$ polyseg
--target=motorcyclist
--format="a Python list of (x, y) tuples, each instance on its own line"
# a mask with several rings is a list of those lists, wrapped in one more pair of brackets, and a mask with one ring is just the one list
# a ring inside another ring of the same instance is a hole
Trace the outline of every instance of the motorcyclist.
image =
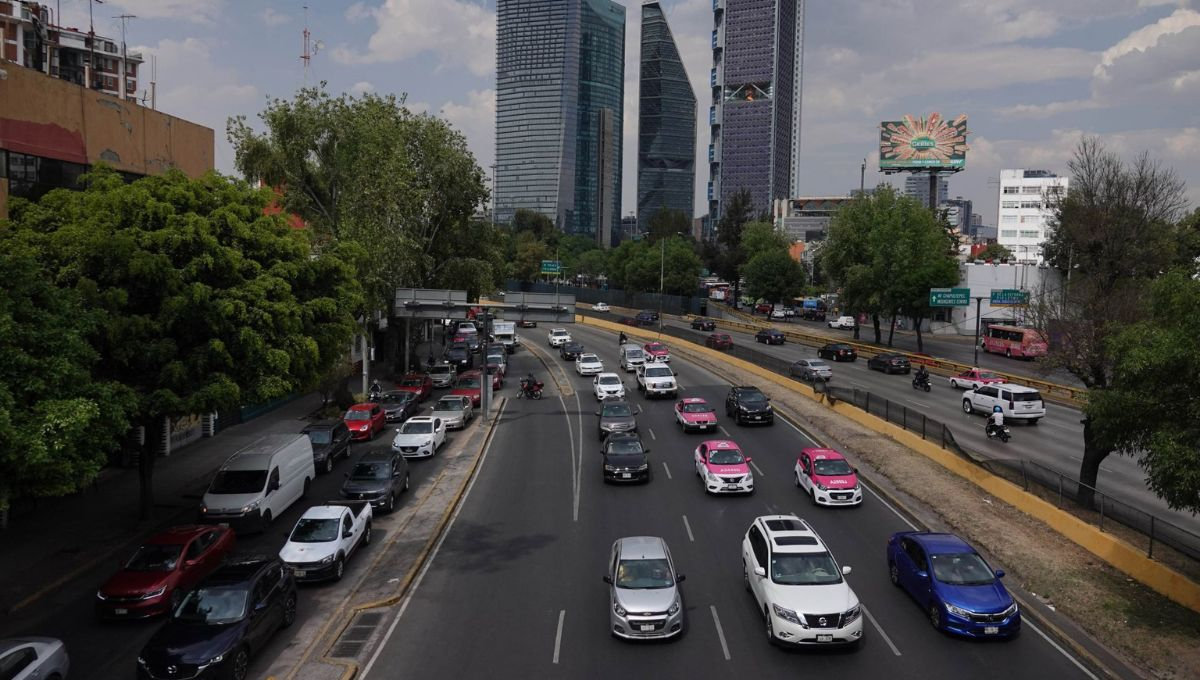
[(538, 383), (534, 375), (531, 370), (527, 376), (521, 379), (520, 383), (520, 387), (522, 394), (527, 394), (535, 389)]
[(992, 414), (989, 417), (985, 429), (986, 434), (990, 436), (994, 433), (1001, 431), (1003, 427), (1004, 416), (1002, 407), (998, 405), (994, 405)]
[(915, 379), (918, 384), (923, 384), (928, 383), (930, 379), (930, 375), (928, 371), (924, 365), (920, 365), (915, 375)]
[(627, 343), (628, 338), (624, 331), (619, 332), (619, 339), (618, 343), (620, 347)]
[(373, 379), (373, 381), (369, 389), (369, 396), (376, 396), (382, 393), (382, 387), (377, 379)]

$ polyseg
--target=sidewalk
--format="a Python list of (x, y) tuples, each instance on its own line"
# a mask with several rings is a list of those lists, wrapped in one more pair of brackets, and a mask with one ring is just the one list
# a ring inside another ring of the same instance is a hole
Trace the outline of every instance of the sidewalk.
[(248, 422), (220, 431), (215, 437), (202, 439), (155, 461), (154, 482), (156, 503), (151, 519), (138, 520), (139, 484), (137, 468), (117, 468), (106, 471), (93, 487), (72, 496), (42, 500), (35, 511), (11, 519), (10, 528), (0, 533), (0, 613), (8, 617), (33, 603), (39, 597), (65, 583), (78, 574), (99, 563), (117, 560), (134, 547), (130, 545), (166, 526), (194, 521), (200, 499), (213, 473), (229, 455), (267, 433), (299, 433), (305, 424), (305, 417), (320, 406), (320, 395), (313, 393), (298, 398)]

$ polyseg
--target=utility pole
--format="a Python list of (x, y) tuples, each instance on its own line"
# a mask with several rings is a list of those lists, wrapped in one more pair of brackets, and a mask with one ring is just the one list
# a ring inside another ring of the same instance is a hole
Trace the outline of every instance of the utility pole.
[(661, 253), (660, 256), (660, 286), (658, 298), (658, 337), (661, 339), (663, 324), (662, 317), (665, 271), (665, 250), (666, 236), (660, 238)]
[(975, 336), (974, 359), (973, 366), (978, 367), (978, 358), (980, 339), (981, 309), (981, 304), (985, 297), (979, 296), (973, 296), (973, 298), (977, 304), (977, 309), (975, 331)]
[(862, 162), (860, 173), (860, 197), (865, 195), (865, 177), (866, 159), (864, 158)]
[(85, 70), (85, 87), (89, 89), (93, 89), (93, 79), (95, 68), (95, 57), (94, 48), (95, 36), (94, 27), (93, 4), (95, 2), (103, 4), (103, 0), (87, 0), (89, 11), (89, 26), (88, 43), (89, 53), (88, 66)]

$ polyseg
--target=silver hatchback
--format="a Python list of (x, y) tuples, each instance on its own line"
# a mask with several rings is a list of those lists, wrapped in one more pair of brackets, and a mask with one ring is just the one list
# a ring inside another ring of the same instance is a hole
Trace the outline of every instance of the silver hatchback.
[(682, 574), (677, 574), (665, 541), (660, 537), (638, 536), (618, 539), (613, 545), (604, 582), (609, 584), (610, 598), (609, 613), (611, 635), (627, 639), (654, 639), (675, 637), (684, 630), (684, 612), (679, 585), (686, 577)]

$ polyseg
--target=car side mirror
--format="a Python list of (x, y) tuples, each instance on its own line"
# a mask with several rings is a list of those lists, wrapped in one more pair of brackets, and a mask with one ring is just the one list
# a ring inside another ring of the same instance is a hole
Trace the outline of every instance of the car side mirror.
[(256, 615), (260, 614), (266, 610), (269, 604), (265, 601), (256, 603), (253, 609), (253, 613)]
[(350, 538), (353, 534), (352, 530), (344, 530), (342, 534), (343, 539), (344, 538)]
[(744, 458), (747, 464), (748, 463), (752, 462), (752, 457), (747, 456)]
[(755, 567), (754, 572), (756, 576), (765, 578), (766, 575), (765, 568), (761, 567)]
[(1003, 578), (1005, 575), (1005, 571), (1002, 569), (996, 569), (994, 573), (995, 573), (996, 578)]
[(915, 574), (917, 578), (922, 579), (928, 579), (929, 575), (927, 571), (922, 570), (918, 570)]
[(612, 578), (608, 575), (604, 575), (602, 578), (603, 582), (607, 583), (608, 584), (612, 584)]
[(842, 568), (842, 573), (844, 576), (850, 574), (852, 570), (851, 566), (845, 564)]
[(601, 414), (602, 413), (598, 410), (594, 412), (596, 416), (600, 416)]
[(646, 448), (642, 450), (644, 454), (648, 455), (651, 451), (649, 448)]
[(676, 581), (680, 583), (684, 582), (686, 579), (686, 575), (682, 573), (678, 573), (677, 575), (676, 573)]

